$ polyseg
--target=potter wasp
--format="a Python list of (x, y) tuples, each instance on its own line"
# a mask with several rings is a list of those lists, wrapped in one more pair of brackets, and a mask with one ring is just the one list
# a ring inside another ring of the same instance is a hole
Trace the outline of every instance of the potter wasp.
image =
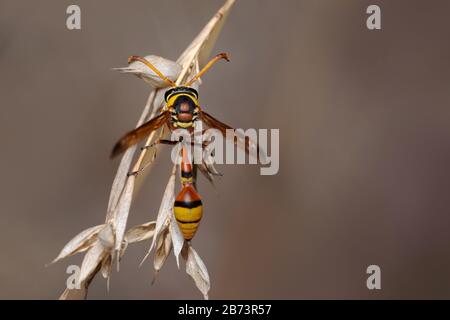
[[(166, 125), (171, 131), (177, 129), (187, 130), (189, 134), (193, 134), (195, 123), (200, 120), (208, 127), (218, 129), (222, 135), (227, 138), (226, 131), (233, 128), (218, 120), (203, 110), (200, 106), (198, 100), (198, 92), (190, 86), (196, 81), (210, 68), (218, 61), (222, 59), (229, 61), (227, 53), (220, 53), (208, 62), (202, 70), (190, 80), (183, 85), (179, 86), (164, 75), (153, 65), (147, 60), (138, 56), (131, 56), (128, 62), (138, 61), (146, 65), (171, 87), (165, 93), (164, 99), (166, 103), (160, 114), (133, 130), (125, 134), (115, 145), (110, 156), (114, 157), (120, 154), (130, 147), (138, 143), (149, 135), (154, 131)], [(203, 210), (201, 198), (195, 188), (193, 173), (193, 166), (188, 159), (186, 147), (183, 145), (181, 149), (182, 154), (180, 167), (182, 188), (175, 200), (174, 207), (174, 214), (184, 238), (188, 241), (192, 239), (197, 229), (202, 216)], [(174, 141), (158, 139), (157, 143), (170, 144), (174, 144), (179, 143)], [(249, 139), (245, 138), (245, 147), (247, 154), (249, 149), (250, 144), (254, 144)], [(237, 143), (239, 137), (233, 136), (234, 143)]]

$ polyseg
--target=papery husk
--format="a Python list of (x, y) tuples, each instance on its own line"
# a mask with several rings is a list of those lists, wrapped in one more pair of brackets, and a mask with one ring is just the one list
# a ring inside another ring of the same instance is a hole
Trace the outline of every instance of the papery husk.
[(81, 232), (77, 235), (65, 245), (59, 254), (51, 263), (54, 263), (62, 259), (73, 255), (77, 253), (83, 252), (93, 246), (96, 240), (97, 235), (104, 226), (105, 225), (98, 225), (87, 229)]
[[(122, 73), (128, 73), (133, 74), (140, 78), (155, 88), (163, 88), (167, 86), (167, 85), (156, 73), (143, 63), (139, 61), (132, 61), (127, 67), (113, 68), (113, 70), (118, 71)], [(144, 57), (148, 61), (153, 65), (163, 74), (172, 81), (176, 81), (181, 72), (182, 68), (178, 63), (162, 57), (154, 55), (149, 55)]]
[(171, 251), (172, 247), (172, 242), (169, 230), (169, 228), (165, 228), (161, 233), (161, 234), (158, 239), (158, 244), (157, 242), (154, 258), (153, 264), (154, 270), (154, 275), (152, 283), (155, 281), (157, 276), (159, 272), (162, 268), (165, 262)]
[(173, 214), (173, 209), (175, 198), (175, 185), (176, 165), (174, 165), (173, 169), (165, 190), (158, 213), (155, 228), (154, 234), (151, 245), (141, 264), (144, 262), (154, 247), (160, 236), (169, 226), (171, 217)]
[(126, 233), (125, 236), (125, 241), (128, 243), (135, 243), (150, 239), (154, 236), (156, 224), (156, 221), (153, 221), (130, 228)]
[(188, 243), (184, 248), (182, 252), (183, 257), (186, 262), (186, 273), (189, 274), (194, 281), (197, 287), (202, 294), (205, 300), (209, 299), (208, 295), (210, 288), (210, 280), (208, 272), (206, 266), (203, 261), (193, 247)]

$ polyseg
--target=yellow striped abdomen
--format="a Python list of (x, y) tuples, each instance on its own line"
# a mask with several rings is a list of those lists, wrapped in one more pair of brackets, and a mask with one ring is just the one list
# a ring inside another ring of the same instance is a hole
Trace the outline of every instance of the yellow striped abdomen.
[(192, 185), (188, 184), (183, 187), (181, 191), (178, 195), (175, 200), (174, 207), (174, 214), (181, 232), (182, 232), (184, 239), (188, 241), (193, 238), (198, 228), (200, 221), (202, 217), (203, 209), (202, 202), (200, 197)]

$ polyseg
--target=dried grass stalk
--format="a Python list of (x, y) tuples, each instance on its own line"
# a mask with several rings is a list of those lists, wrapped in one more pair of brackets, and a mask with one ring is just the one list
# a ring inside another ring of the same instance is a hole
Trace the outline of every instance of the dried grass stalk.
[[(157, 221), (134, 227), (125, 233), (129, 213), (132, 201), (140, 185), (148, 173), (150, 168), (136, 176), (127, 174), (131, 171), (137, 171), (145, 164), (153, 161), (156, 155), (157, 148), (149, 148), (141, 151), (135, 164), (130, 166), (138, 146), (133, 146), (126, 151), (122, 158), (112, 185), (108, 206), (105, 224), (88, 229), (79, 234), (65, 246), (54, 262), (71, 255), (87, 250), (82, 263), (80, 281), (81, 289), (66, 289), (59, 299), (72, 299), (85, 298), (90, 283), (99, 271), (109, 280), (112, 264), (116, 259), (117, 265), (128, 244), (153, 238), (150, 250), (157, 246), (154, 262), (155, 271), (159, 270), (164, 263), (173, 245), (176, 258), (179, 266), (178, 258), (183, 248), (187, 248), (185, 254), (181, 254), (186, 259), (186, 270), (193, 278), (197, 286), (206, 299), (209, 291), (209, 277), (204, 264), (191, 246), (186, 247), (173, 217), (173, 207), (169, 215), (168, 199), (173, 197), (173, 190), (167, 200), (165, 194)], [(182, 83), (204, 66), (218, 37), (233, 4), (236, 0), (227, 0), (224, 4), (182, 54), (176, 62), (155, 56), (147, 56), (155, 65), (158, 69), (162, 70), (178, 84)], [(164, 83), (160, 82), (152, 72), (144, 68), (137, 62), (133, 62), (128, 67), (115, 69), (121, 72), (133, 74), (155, 87), (150, 93), (137, 126), (158, 114), (163, 106)], [(160, 130), (152, 133), (146, 141), (146, 145), (150, 144), (157, 138), (163, 136), (164, 132)], [(174, 187), (174, 169), (169, 182), (172, 191)], [(196, 86), (201, 82), (197, 81)]]

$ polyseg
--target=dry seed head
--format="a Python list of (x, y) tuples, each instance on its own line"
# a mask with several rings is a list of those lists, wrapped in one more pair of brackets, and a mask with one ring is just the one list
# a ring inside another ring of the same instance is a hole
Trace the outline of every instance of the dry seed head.
[[(140, 61), (132, 60), (131, 63), (129, 59), (129, 65), (126, 67), (113, 68), (113, 70), (118, 71), (122, 73), (128, 73), (133, 74), (142, 79), (149, 84), (155, 88), (162, 88), (167, 87), (167, 83), (160, 78), (156, 73), (143, 63)], [(178, 77), (181, 72), (182, 68), (178, 63), (164, 58), (159, 56), (153, 55), (149, 55), (144, 57), (148, 61), (153, 65), (163, 74), (169, 79), (174, 82)]]
[[(109, 248), (111, 244), (110, 236), (103, 236), (101, 241), (97, 238), (100, 231), (105, 225), (97, 226), (84, 231), (67, 244), (55, 260), (56, 261), (73, 254), (87, 250), (82, 264), (81, 289), (66, 289), (59, 299), (75, 299), (86, 298), (88, 287), (96, 273), (100, 271), (109, 278), (110, 268), (116, 254), (118, 259), (123, 253), (128, 243), (125, 234), (125, 229), (132, 198), (136, 192), (135, 183), (139, 186), (139, 178), (142, 182), (144, 174), (139, 175), (137, 180), (135, 176), (127, 177), (136, 148), (136, 145), (127, 150), (123, 156), (116, 174), (111, 191), (106, 220), (106, 224), (111, 224), (111, 229), (114, 235), (114, 251)], [(145, 58), (170, 79), (178, 84), (182, 83), (193, 76), (205, 65), (232, 6), (236, 0), (227, 0), (224, 4), (175, 62), (156, 56), (146, 56)], [(167, 84), (143, 64), (136, 61), (127, 67), (114, 69), (121, 72), (134, 74), (156, 88), (151, 92), (137, 125), (138, 126), (159, 113), (163, 106), (163, 98), (164, 90), (158, 89), (167, 87)], [(202, 294), (207, 298), (210, 285), (208, 273), (206, 267), (201, 259), (192, 247), (183, 245), (182, 255), (186, 262), (186, 272), (191, 275)], [(133, 168), (138, 170), (148, 157), (154, 158), (146, 148), (141, 153)], [(157, 223), (155, 223), (154, 230), (134, 239), (140, 239), (157, 237)], [(178, 239), (169, 231), (170, 218), (160, 232), (165, 230), (172, 235), (167, 239)], [(146, 141), (146, 145), (151, 144), (159, 135), (155, 131)], [(201, 81), (197, 81), (193, 86), (197, 89)], [(179, 253), (179, 243), (175, 252), (177, 257)], [(107, 235), (110, 231), (104, 231)]]

